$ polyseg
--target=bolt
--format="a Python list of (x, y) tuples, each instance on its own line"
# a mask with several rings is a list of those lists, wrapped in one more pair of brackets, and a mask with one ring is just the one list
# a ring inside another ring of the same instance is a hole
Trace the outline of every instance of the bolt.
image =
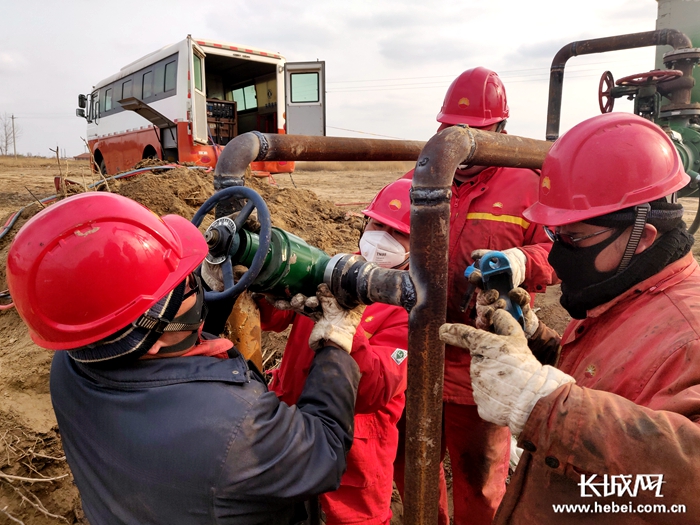
[(205, 239), (205, 240), (210, 247), (214, 246), (219, 242), (220, 236), (219, 231), (215, 229), (210, 229), (212, 230), (207, 230), (204, 235)]

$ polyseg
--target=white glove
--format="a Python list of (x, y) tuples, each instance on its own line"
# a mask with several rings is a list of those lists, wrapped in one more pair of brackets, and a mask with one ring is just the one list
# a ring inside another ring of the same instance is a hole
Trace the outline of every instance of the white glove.
[(351, 352), (353, 339), (357, 328), (361, 320), (365, 305), (361, 305), (349, 310), (341, 307), (326, 284), (322, 283), (318, 287), (316, 295), (320, 303), (324, 316), (315, 324), (309, 339), (309, 345), (314, 351), (323, 348), (325, 342), (331, 342), (349, 353)]
[[(513, 286), (516, 287), (520, 285), (524, 282), (526, 275), (526, 268), (527, 258), (523, 251), (517, 248), (510, 248), (502, 251), (506, 256), (511, 266)], [(471, 252), (471, 256), (474, 261), (479, 259), (485, 254), (494, 250), (484, 249), (478, 249)]]
[(495, 334), (460, 324), (444, 324), (440, 329), (440, 339), (446, 343), (471, 350), (472, 360), (470, 369), (474, 399), (478, 407), (478, 413), (482, 419), (503, 426), (508, 426), (514, 436), (519, 436), (532, 410), (539, 399), (548, 395), (564, 384), (576, 381), (572, 377), (557, 369), (547, 365), (541, 365), (528, 349), (526, 337), (516, 320), (505, 310), (499, 309), (494, 311), (492, 317)]

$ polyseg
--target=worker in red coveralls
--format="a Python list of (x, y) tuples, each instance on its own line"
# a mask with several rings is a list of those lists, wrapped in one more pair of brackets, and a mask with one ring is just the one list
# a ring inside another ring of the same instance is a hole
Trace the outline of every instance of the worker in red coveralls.
[[(540, 323), (524, 302), (524, 330), (505, 310), (496, 310), (491, 317), (496, 334), (464, 325), (446, 324), (439, 331), (444, 342), (470, 349), (472, 382), (480, 416), (513, 432), (524, 451), (494, 522), (515, 525), (573, 523), (620, 524), (698, 524), (700, 513), (700, 363), (700, 269), (691, 252), (694, 238), (684, 227), (682, 206), (666, 198), (690, 182), (670, 138), (656, 124), (632, 114), (609, 113), (586, 120), (568, 131), (554, 144), (544, 160), (538, 201), (524, 213), (527, 218), (547, 225), (554, 242), (549, 259), (562, 281), (562, 304), (574, 318), (561, 339)], [(542, 366), (531, 352), (532, 345), (562, 344), (558, 367)]]
[[(541, 226), (523, 217), (523, 211), (537, 201), (540, 173), (530, 169), (461, 165), (455, 173), (452, 189), (449, 249), (448, 300), (447, 321), (453, 323), (474, 324), (475, 308), (460, 308), (469, 284), (463, 272), (477, 258), (486, 251), (499, 250), (506, 254), (513, 272), (513, 284), (523, 286), (532, 294), (544, 292), (547, 285), (558, 281), (547, 259), (551, 245)], [(507, 429), (480, 419), (473, 397), (469, 371), (471, 357), (462, 349), (447, 345), (445, 357), (444, 401), (444, 440), (451, 459), (453, 483), (454, 525), (490, 523), (505, 491), (510, 451), (510, 433)], [(466, 124), (472, 128), (503, 133), (509, 113), (504, 85), (496, 73), (485, 68), (478, 67), (464, 72), (455, 79), (448, 90), (436, 121), (441, 123), (438, 131), (457, 124)], [(440, 508), (440, 524), (447, 524), (446, 494), (442, 493)], [(403, 480), (397, 478), (397, 485), (403, 487)], [(402, 469), (397, 465), (397, 475)], [(405, 177), (413, 177), (410, 171)]]
[[(326, 524), (364, 523), (368, 525), (389, 523), (392, 514), (390, 509), (392, 490), (393, 466), (398, 440), (397, 423), (404, 408), (407, 373), (408, 313), (401, 307), (377, 303), (366, 307), (354, 337), (351, 355), (360, 367), (361, 377), (355, 409), (354, 441), (347, 458), (348, 466), (338, 490), (321, 495), (320, 501)], [(410, 227), (410, 179), (392, 182), (380, 191), (364, 213), (368, 220), (359, 244), (363, 257), (383, 267), (407, 270)], [(291, 324), (292, 328), (279, 369), (274, 370), (270, 388), (288, 405), (296, 404), (303, 389), (314, 354), (307, 343), (314, 324), (312, 320), (292, 310), (283, 311), (272, 307), (267, 301), (259, 300), (262, 330), (282, 331)]]

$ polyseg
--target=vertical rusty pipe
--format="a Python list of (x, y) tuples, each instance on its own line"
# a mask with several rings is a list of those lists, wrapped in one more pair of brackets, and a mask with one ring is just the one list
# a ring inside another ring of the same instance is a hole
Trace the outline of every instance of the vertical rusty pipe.
[(428, 525), (437, 523), (438, 508), (444, 353), (444, 344), (438, 338), (439, 327), (445, 322), (447, 298), (447, 272), (451, 187), (453, 175), (461, 160), (468, 155), (469, 147), (465, 148), (456, 128), (449, 128), (436, 134), (425, 146), (416, 165), (411, 192), (410, 276), (416, 290), (416, 304), (409, 314), (408, 365), (408, 387), (406, 393), (406, 432), (404, 514), (404, 525)]
[(688, 48), (692, 47), (692, 41), (684, 34), (671, 28), (652, 31), (573, 42), (562, 47), (553, 59), (550, 71), (549, 98), (547, 116), (546, 141), (555, 141), (559, 135), (563, 82), (565, 65), (568, 59), (574, 56), (659, 45), (669, 45), (675, 49)]
[(411, 194), (410, 276), (415, 288), (416, 302), (409, 315), (409, 338), (408, 383), (406, 406), (406, 452), (404, 510), (404, 525), (437, 525), (438, 509), (440, 450), (444, 370), (444, 344), (438, 338), (439, 328), (445, 321), (447, 304), (448, 259), (451, 186), (454, 173), (460, 163), (539, 168), (552, 143), (455, 126), (441, 131), (428, 142), (421, 153), (414, 173)]

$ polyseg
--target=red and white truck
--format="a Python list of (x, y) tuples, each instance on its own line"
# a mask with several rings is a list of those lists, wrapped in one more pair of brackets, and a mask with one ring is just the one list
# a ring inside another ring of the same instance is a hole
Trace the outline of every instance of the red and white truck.
[[(238, 134), (252, 131), (309, 135), (325, 135), (325, 65), (323, 61), (288, 63), (281, 54), (235, 44), (195, 38), (188, 35), (184, 40), (161, 48), (120, 69), (117, 73), (99, 82), (89, 94), (79, 95), (77, 115), (86, 119), (88, 143), (96, 164), (104, 173), (113, 174), (131, 167), (142, 159), (155, 158), (182, 163), (188, 162), (204, 166), (214, 166), (223, 147)], [(293, 162), (254, 163), (253, 169), (274, 173), (294, 171)]]

